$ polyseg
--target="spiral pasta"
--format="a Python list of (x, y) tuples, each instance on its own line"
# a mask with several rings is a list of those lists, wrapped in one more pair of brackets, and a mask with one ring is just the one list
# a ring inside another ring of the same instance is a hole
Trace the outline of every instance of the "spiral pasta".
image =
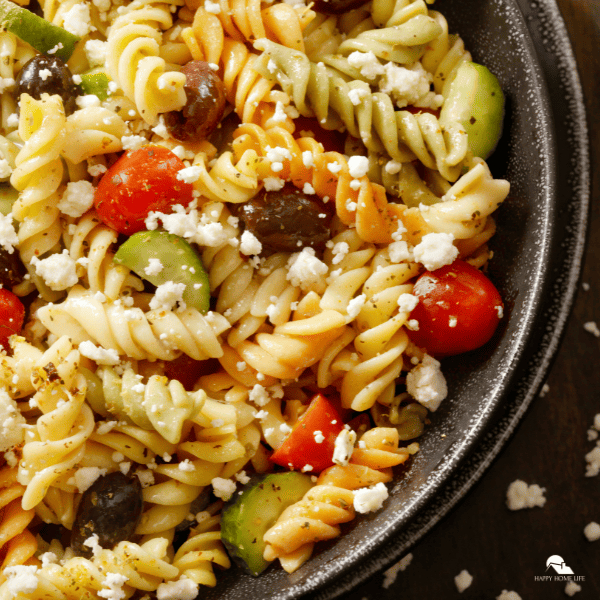
[(334, 466), (322, 472), (313, 488), (309, 490), (301, 500), (284, 510), (277, 521), (265, 534), (264, 538), (267, 543), (264, 556), (268, 560), (279, 558), (285, 571), (292, 572), (310, 557), (314, 543), (336, 537), (340, 534), (339, 525), (353, 519), (355, 515), (353, 490), (392, 480), (390, 467), (403, 463), (409, 458), (408, 450), (398, 447), (398, 433), (396, 429), (379, 427), (366, 432), (361, 438), (362, 444), (353, 451), (350, 463), (346, 466)]
[[(128, 308), (119, 300), (112, 302), (103, 302), (91, 292), (79, 286), (74, 286), (63, 303), (43, 307), (38, 310), (38, 317), (50, 332), (57, 334), (66, 332), (76, 344), (86, 341), (91, 341), (108, 350), (113, 350), (136, 359), (171, 360), (182, 351), (198, 361), (221, 356), (223, 351), (217, 337), (230, 327), (225, 317), (214, 313), (204, 316), (195, 309), (187, 309), (177, 312), (156, 309), (146, 312), (135, 306)], [(89, 318), (94, 313), (94, 320)]]
[(136, 0), (127, 7), (113, 23), (108, 36), (107, 59), (107, 70), (112, 79), (118, 83), (128, 98), (135, 102), (138, 111), (145, 122), (153, 125), (157, 123), (159, 113), (178, 110), (185, 104), (186, 98), (184, 88), (185, 76), (175, 71), (169, 71), (165, 62), (159, 55), (159, 47), (162, 38), (161, 30), (169, 29), (173, 23), (169, 7), (182, 5), (176, 1), (162, 3), (150, 1)]

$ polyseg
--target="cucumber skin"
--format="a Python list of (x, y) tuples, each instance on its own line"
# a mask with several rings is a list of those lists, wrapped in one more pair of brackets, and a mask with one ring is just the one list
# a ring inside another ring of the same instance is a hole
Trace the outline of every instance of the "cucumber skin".
[[(186, 288), (183, 294), (183, 299), (189, 307), (195, 308), (205, 315), (209, 311), (210, 305), (210, 287), (208, 277), (199, 256), (184, 238), (158, 230), (151, 231), (141, 231), (134, 234), (118, 249), (113, 259), (115, 263), (124, 265), (132, 270), (139, 276), (157, 286), (169, 281), (186, 284)], [(144, 271), (149, 258), (159, 258), (164, 266), (163, 271), (154, 276), (148, 276)], [(194, 267), (196, 272), (192, 278), (188, 270), (181, 269), (181, 264), (187, 264)], [(201, 283), (202, 287), (199, 291), (192, 288), (191, 283)], [(166, 264), (165, 254), (174, 259), (170, 264)], [(185, 255), (189, 257), (183, 261), (178, 260)], [(166, 276), (169, 271), (173, 273), (173, 277)], [(130, 260), (133, 255), (135, 260)], [(195, 264), (190, 264), (190, 260)]]
[[(76, 45), (80, 41), (79, 37), (72, 34), (61, 28), (50, 23), (26, 9), (18, 6), (8, 0), (0, 0), (0, 29), (11, 32), (41, 53), (50, 56), (56, 56), (66, 62), (72, 54)], [(64, 46), (51, 55), (47, 53), (60, 43)]]
[[(267, 530), (274, 524), (285, 508), (299, 501), (314, 485), (308, 475), (292, 471), (265, 475), (253, 475), (251, 479), (240, 491), (235, 492), (222, 511), (221, 524), (221, 538), (232, 560), (250, 575), (259, 576), (271, 563), (262, 557), (266, 544), (262, 539)], [(269, 497), (277, 493), (277, 513), (253, 529), (251, 523), (259, 513), (261, 518), (266, 516)], [(279, 488), (277, 492), (273, 491), (272, 484)]]
[(101, 71), (94, 73), (85, 73), (81, 75), (82, 81), (79, 87), (84, 94), (90, 94), (95, 95), (102, 101), (106, 100), (109, 95), (108, 85), (110, 80), (106, 73)]

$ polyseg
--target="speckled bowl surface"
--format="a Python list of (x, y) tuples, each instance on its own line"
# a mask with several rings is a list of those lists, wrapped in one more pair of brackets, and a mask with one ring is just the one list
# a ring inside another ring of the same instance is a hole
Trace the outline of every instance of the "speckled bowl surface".
[(497, 213), (498, 232), (493, 241), (494, 258), (488, 271), (505, 299), (505, 319), (492, 341), (478, 352), (445, 360), (442, 365), (449, 384), (449, 397), (432, 417), (432, 424), (420, 439), (421, 449), (407, 473), (398, 475), (390, 487), (390, 497), (383, 510), (359, 518), (344, 527), (342, 538), (318, 545), (314, 557), (293, 575), (273, 566), (257, 579), (243, 574), (235, 568), (220, 574), (218, 586), (202, 596), (229, 600), (313, 598), (326, 599), (339, 597), (401, 556), (467, 492), (504, 445), (542, 383), (559, 343), (574, 298), (585, 240), (589, 197), (589, 172), (587, 134), (582, 95), (575, 64), (564, 24), (554, 0), (445, 0), (434, 7), (447, 17), (452, 32), (459, 32), (477, 62), (487, 65), (499, 78), (507, 99), (504, 137), (489, 163), (495, 177), (508, 179), (512, 185), (509, 198)]

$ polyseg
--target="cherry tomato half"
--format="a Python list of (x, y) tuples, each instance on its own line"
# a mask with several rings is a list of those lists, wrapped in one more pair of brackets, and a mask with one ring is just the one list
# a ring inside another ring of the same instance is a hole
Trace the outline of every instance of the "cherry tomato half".
[(332, 460), (335, 444), (335, 440), (342, 429), (344, 424), (333, 403), (321, 394), (317, 394), (312, 400), (308, 408), (298, 421), (280, 448), (275, 451), (270, 458), (274, 463), (290, 469), (302, 470), (307, 464), (313, 468), (309, 473), (318, 473), (334, 464)]
[(480, 347), (491, 338), (503, 314), (503, 304), (499, 292), (487, 277), (478, 270), (464, 261), (456, 260), (451, 264), (431, 272), (425, 272), (417, 280), (412, 293), (419, 298), (419, 302), (409, 317), (418, 321), (419, 325), (418, 330), (408, 332), (410, 338), (418, 346), (424, 348), (433, 356), (450, 356), (470, 351)]
[(17, 296), (8, 290), (4, 289), (0, 289), (0, 345), (8, 350), (9, 346), (8, 339), (11, 335), (20, 333), (24, 322), (25, 308)]
[(94, 202), (98, 214), (104, 223), (119, 232), (128, 235), (146, 229), (144, 221), (151, 211), (170, 212), (171, 207), (176, 204), (188, 205), (193, 199), (193, 186), (177, 179), (178, 172), (186, 166), (173, 152), (164, 147), (149, 145), (136, 150), (126, 152), (104, 175), (100, 181), (96, 191)]

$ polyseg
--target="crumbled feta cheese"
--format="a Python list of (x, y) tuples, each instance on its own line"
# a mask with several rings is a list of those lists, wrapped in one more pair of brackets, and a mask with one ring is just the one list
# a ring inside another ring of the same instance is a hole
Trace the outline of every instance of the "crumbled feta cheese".
[(404, 261), (411, 261), (414, 259), (413, 252), (413, 248), (405, 241), (396, 241), (389, 244), (388, 249), (389, 256), (392, 263), (400, 263)]
[(191, 184), (197, 181), (200, 177), (202, 171), (200, 167), (196, 166), (191, 166), (182, 169), (178, 171), (176, 176), (177, 180), (181, 181), (187, 184)]
[(313, 432), (314, 438), (316, 443), (320, 444), (324, 442), (325, 438), (321, 430), (316, 430)]
[(277, 100), (276, 105), (275, 112), (271, 118), (275, 122), (284, 122), (287, 120), (287, 116), (285, 112), (283, 102)]
[(87, 108), (96, 107), (100, 106), (101, 102), (97, 96), (93, 94), (89, 94), (76, 97), (76, 105), (82, 109)]
[(221, 8), (219, 3), (218, 2), (214, 2), (211, 0), (205, 0), (204, 4), (204, 8), (206, 12), (214, 14), (218, 14), (221, 12)]
[(376, 511), (382, 508), (384, 500), (389, 496), (387, 488), (384, 483), (380, 482), (375, 485), (376, 486), (361, 488), (353, 490), (354, 500), (353, 504), (356, 511), (363, 514)]
[(327, 164), (327, 168), (332, 174), (336, 174), (340, 172), (342, 168), (342, 166), (338, 161), (334, 161), (332, 162)]
[(19, 242), (18, 236), (13, 225), (13, 219), (12, 212), (6, 215), (0, 214), (0, 244), (9, 254), (13, 253), (15, 248)]
[(386, 164), (384, 168), (387, 173), (392, 175), (395, 174), (399, 173), (402, 167), (402, 163), (394, 160), (389, 160)]
[(104, 165), (99, 163), (97, 164), (90, 164), (87, 169), (89, 174), (93, 177), (95, 177), (101, 175), (107, 171), (107, 167)]
[(90, 548), (92, 552), (93, 556), (97, 556), (102, 550), (102, 548), (99, 543), (99, 538), (98, 534), (93, 534), (82, 542), (83, 545)]
[(431, 233), (423, 236), (421, 241), (413, 250), (415, 260), (424, 265), (427, 270), (433, 271), (451, 263), (455, 260), (458, 255), (458, 249), (453, 245), (454, 235), (445, 233)]
[(520, 510), (526, 508), (543, 507), (546, 501), (544, 496), (545, 488), (542, 488), (536, 484), (529, 485), (525, 482), (521, 480), (514, 480), (509, 486), (507, 490), (506, 500), (507, 506), (510, 510)]
[(349, 64), (358, 69), (362, 76), (370, 80), (374, 80), (377, 76), (385, 74), (385, 70), (372, 51), (365, 53), (358, 51), (350, 53), (347, 59)]
[(596, 337), (600, 337), (600, 330), (597, 325), (595, 321), (590, 321), (583, 324), (584, 330), (592, 334)]
[(566, 583), (565, 590), (565, 594), (571, 597), (582, 590), (582, 587), (575, 582), (573, 581), (569, 581)]
[(195, 470), (195, 465), (188, 459), (183, 459), (178, 465), (179, 470), (186, 472), (190, 472)]
[(245, 255), (258, 255), (262, 250), (262, 244), (254, 234), (248, 230), (245, 230), (241, 236), (240, 252)]
[(592, 477), (597, 476), (600, 472), (600, 446), (596, 446), (594, 449), (585, 455), (585, 459), (587, 463), (585, 477)]
[(267, 177), (263, 179), (264, 187), (265, 191), (277, 191), (283, 188), (285, 184), (285, 180), (278, 177)]
[(19, 411), (15, 401), (11, 398), (6, 389), (0, 387), (0, 452), (5, 452), (20, 444), (24, 439), (23, 427), (26, 423), (26, 421)]
[(90, 182), (84, 180), (73, 182), (68, 183), (64, 193), (57, 206), (62, 213), (76, 218), (81, 216), (91, 208), (94, 200), (94, 187)]
[(46, 284), (54, 291), (61, 291), (73, 286), (78, 282), (78, 278), (76, 270), (76, 262), (69, 254), (68, 250), (64, 249), (62, 254), (56, 253), (44, 259), (40, 260), (36, 257), (31, 258), (31, 264), (35, 266), (36, 274), (43, 278)]
[(244, 485), (250, 481), (250, 477), (248, 476), (244, 470), (241, 471), (235, 475), (236, 480), (243, 485)]
[(121, 138), (123, 150), (136, 150), (140, 148), (144, 145), (148, 143), (148, 141), (145, 137), (137, 135), (128, 135)]
[(162, 583), (157, 587), (156, 594), (157, 600), (193, 600), (198, 596), (199, 585), (190, 579), (184, 576), (182, 576), (179, 580)]
[(406, 379), (407, 391), (415, 400), (432, 412), (436, 411), (441, 403), (446, 397), (448, 392), (445, 378), (440, 369), (440, 362), (429, 355), (425, 354), (421, 363), (413, 368), (407, 375)]
[(334, 450), (332, 460), (335, 464), (342, 466), (348, 465), (351, 456), (353, 452), (357, 436), (353, 430), (343, 429), (336, 438), (334, 444)]
[(120, 573), (116, 573), (108, 571), (103, 582), (104, 588), (96, 593), (100, 598), (104, 598), (107, 600), (122, 600), (126, 597), (126, 593), (122, 588), (126, 581), (128, 581), (128, 577)]
[(313, 153), (309, 150), (302, 152), (302, 161), (304, 166), (308, 168), (314, 167), (315, 166)]
[(74, 474), (75, 483), (80, 493), (84, 492), (101, 476), (106, 474), (107, 470), (108, 469), (95, 467), (80, 467)]
[(585, 526), (584, 530), (584, 534), (587, 539), (591, 542), (600, 540), (600, 525), (597, 523), (592, 521)]
[(546, 383), (545, 382), (540, 391), (540, 397), (545, 397), (550, 390), (550, 386)]
[(293, 254), (288, 261), (287, 265), (288, 269), (287, 278), (294, 287), (299, 287), (304, 291), (310, 291), (311, 288), (320, 283), (322, 279), (328, 270), (327, 265), (317, 258), (313, 248), (305, 247), (301, 252)]
[(13, 595), (10, 597), (16, 597), (20, 594), (25, 594), (32, 593), (37, 589), (38, 583), (38, 579), (36, 575), (38, 568), (34, 566), (17, 565), (17, 566), (8, 567), (4, 569), (3, 574), (7, 579), (6, 584), (7, 592)]
[(17, 113), (13, 113), (7, 117), (7, 123), (8, 127), (18, 127), (19, 121), (19, 117)]
[[(144, 488), (154, 485), (155, 482), (154, 475), (150, 469), (146, 470), (140, 470), (136, 471), (136, 475), (137, 475), (141, 485), (143, 489)], [(151, 465), (146, 465), (149, 467)]]
[(92, 341), (82, 341), (79, 346), (79, 352), (84, 356), (93, 360), (100, 365), (117, 365), (120, 361), (118, 352), (114, 349), (107, 349), (96, 346)]
[(358, 106), (362, 102), (363, 98), (369, 96), (369, 91), (364, 88), (355, 88), (348, 91), (348, 96), (351, 102), (354, 106)]
[(144, 273), (149, 276), (157, 275), (162, 271), (164, 267), (160, 259), (156, 258), (150, 258), (148, 262), (148, 266), (144, 268)]
[(266, 388), (259, 384), (255, 384), (253, 388), (249, 391), (249, 400), (259, 407), (265, 406), (270, 400), (269, 394), (267, 392)]
[(516, 592), (512, 591), (503, 590), (501, 594), (495, 599), (498, 600), (522, 600), (522, 598)]
[(431, 91), (432, 75), (425, 70), (420, 62), (416, 62), (408, 67), (400, 66), (390, 62), (385, 65), (383, 74), (379, 81), (379, 88), (381, 92), (390, 95), (398, 108), (402, 108), (408, 105), (419, 107), (440, 108), (444, 97)]
[(93, 39), (95, 40), (87, 40), (85, 43), (84, 50), (89, 64), (91, 68), (104, 66), (106, 62), (107, 50), (108, 43), (103, 41)]
[(267, 160), (271, 163), (271, 170), (274, 172), (280, 172), (283, 168), (283, 160), (292, 160), (292, 155), (290, 151), (286, 148), (282, 147), (277, 147), (273, 148), (267, 145), (266, 150), (266, 156)]
[(340, 263), (345, 257), (349, 252), (350, 248), (347, 242), (339, 242), (335, 243), (332, 249), (333, 258), (332, 259), (332, 264), (336, 265)]
[(314, 187), (308, 182), (304, 184), (303, 189), (303, 193), (307, 195), (312, 195), (316, 194)]
[(173, 310), (178, 303), (182, 309), (185, 308), (185, 303), (183, 300), (183, 294), (186, 287), (186, 283), (175, 283), (172, 281), (168, 281), (163, 284), (158, 286), (153, 297), (150, 302), (150, 309), (156, 309), (168, 311)]
[(236, 487), (236, 483), (233, 480), (217, 477), (212, 479), (211, 483), (213, 487), (213, 494), (217, 497), (225, 501), (229, 500), (235, 491)]
[(104, 422), (99, 422), (97, 425), (97, 431), (98, 435), (104, 435), (110, 432), (118, 423), (117, 421), (106, 421)]
[(263, 420), (269, 417), (269, 413), (265, 410), (260, 410), (255, 414), (255, 418), (259, 420)]
[(459, 593), (464, 592), (467, 588), (471, 586), (473, 579), (470, 573), (466, 570), (462, 570), (458, 575), (454, 577), (455, 584)]
[(367, 174), (369, 167), (369, 161), (368, 157), (364, 156), (351, 156), (348, 161), (348, 165), (349, 171), (350, 176), (359, 179)]
[(349, 301), (347, 308), (347, 313), (350, 319), (355, 319), (360, 313), (366, 301), (366, 294), (362, 294), (354, 298)]
[(63, 14), (63, 28), (67, 31), (82, 38), (95, 28), (91, 27), (90, 18), (90, 12), (89, 5), (85, 3), (77, 4)]
[(405, 312), (409, 313), (416, 308), (419, 301), (418, 297), (408, 293), (404, 293), (399, 296), (397, 303), (398, 303), (400, 313), (401, 312)]
[(383, 572), (384, 579), (382, 585), (383, 589), (388, 589), (396, 580), (398, 573), (405, 571), (412, 561), (413, 557), (412, 553), (409, 553), (402, 558), (394, 565)]

